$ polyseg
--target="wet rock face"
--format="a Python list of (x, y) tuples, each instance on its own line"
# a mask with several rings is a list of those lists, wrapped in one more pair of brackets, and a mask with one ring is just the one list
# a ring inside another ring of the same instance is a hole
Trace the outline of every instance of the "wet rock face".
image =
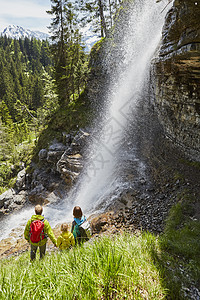
[(172, 8), (169, 12), (167, 16), (166, 22), (164, 26), (163, 31), (162, 45), (160, 51), (160, 55), (164, 56), (165, 55), (175, 51), (187, 45), (191, 44), (200, 43), (200, 26), (199, 22), (200, 10), (200, 5), (199, 1), (191, 0), (175, 0)]
[(200, 71), (200, 24), (199, 20), (200, 12), (200, 2), (192, 0), (175, 0), (172, 8), (168, 13), (162, 35), (162, 44), (160, 49), (159, 56), (155, 61), (153, 68), (153, 73), (155, 77), (154, 88), (154, 103), (157, 109), (160, 120), (168, 137), (174, 141), (178, 145), (182, 147), (185, 153), (195, 160), (200, 160)]
[(80, 174), (83, 167), (83, 162), (84, 150), (87, 143), (90, 135), (86, 132), (82, 130), (80, 130), (75, 136), (72, 141), (70, 145), (66, 150), (58, 161), (56, 166), (57, 170), (62, 178), (69, 188), (73, 185)]
[[(48, 149), (41, 149), (38, 155), (39, 155), (40, 165), (34, 167), (34, 171), (32, 175), (30, 186), (28, 194), (29, 198), (29, 201), (35, 204), (38, 203), (44, 204), (52, 201), (52, 193), (62, 198), (62, 193), (66, 193), (72, 186), (79, 175), (83, 167), (83, 161), (84, 149), (90, 134), (80, 129), (78, 132), (71, 133), (67, 135), (63, 133), (64, 139), (64, 143), (59, 143), (55, 141), (50, 145)], [(55, 197), (53, 194), (53, 201)]]

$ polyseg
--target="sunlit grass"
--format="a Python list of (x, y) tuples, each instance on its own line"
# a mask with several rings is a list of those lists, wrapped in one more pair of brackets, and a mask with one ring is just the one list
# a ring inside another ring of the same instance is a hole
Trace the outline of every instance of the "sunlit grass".
[(42, 261), (37, 260), (31, 264), (29, 253), (0, 261), (0, 299), (83, 299), (87, 300), (94, 299), (154, 299), (190, 299), (194, 288), (198, 288), (200, 273), (200, 222), (191, 216), (193, 212), (192, 204), (194, 200), (186, 193), (181, 195), (181, 199), (171, 210), (167, 220), (164, 233), (159, 236), (148, 233), (124, 233), (119, 235), (99, 237), (69, 251), (47, 254)]
[(41, 261), (37, 261), (33, 263), (29, 263), (29, 253), (25, 254), (18, 257), (7, 260), (1, 262), (0, 299), (164, 299), (166, 292), (163, 286), (159, 271), (154, 265), (152, 257), (152, 247), (157, 248), (157, 242), (155, 237), (149, 234), (143, 234), (138, 237), (132, 235), (124, 234), (113, 239), (108, 237), (104, 237), (96, 240), (81, 247), (75, 248), (68, 252), (58, 253), (48, 255)]

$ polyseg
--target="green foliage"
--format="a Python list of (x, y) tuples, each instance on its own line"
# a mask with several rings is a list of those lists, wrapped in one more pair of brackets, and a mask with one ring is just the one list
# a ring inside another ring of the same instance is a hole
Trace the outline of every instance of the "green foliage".
[(179, 160), (184, 164), (195, 168), (200, 169), (200, 162), (196, 161), (191, 161), (184, 159)]
[(50, 118), (52, 114), (58, 106), (57, 96), (55, 93), (55, 85), (52, 79), (52, 60), (49, 51), (49, 42), (26, 38), (17, 40), (1, 36), (0, 39), (0, 129), (1, 134), (0, 139), (0, 193), (13, 185), (15, 176), (22, 166), (28, 163), (35, 140), (44, 123)]
[(57, 94), (55, 92), (55, 82), (50, 75), (46, 72), (44, 72), (42, 76), (43, 91), (44, 97), (44, 102), (42, 106), (37, 109), (37, 121), (40, 126), (45, 126), (46, 123), (50, 121), (51, 116), (55, 113), (58, 108), (59, 107)]
[(87, 56), (84, 52), (84, 48), (82, 45), (81, 36), (78, 29), (77, 22), (77, 18), (76, 13), (73, 2), (67, 0), (63, 1), (57, 0), (51, 0), (52, 4), (51, 11), (46, 12), (53, 16), (50, 28), (52, 34), (51, 37), (52, 41), (51, 50), (54, 60), (55, 69), (54, 70), (54, 74), (57, 88), (58, 98), (60, 105), (69, 103), (71, 96), (74, 97), (74, 94), (79, 93), (84, 89), (86, 81), (87, 71)]
[(65, 252), (50, 255), (45, 257), (43, 261), (36, 261), (27, 265), (28, 254), (22, 255), (16, 259), (12, 259), (0, 262), (0, 295), (1, 299), (32, 299), (126, 299), (164, 299), (166, 292), (162, 286), (162, 280), (159, 273), (153, 263), (151, 257), (151, 253), (152, 243), (155, 248), (157, 243), (155, 237), (145, 234), (138, 237), (129, 235), (116, 236), (115, 238), (104, 237), (92, 242)]
[(92, 112), (90, 108), (87, 103), (87, 97), (86, 92), (83, 92), (79, 95), (74, 95), (74, 101), (73, 96), (68, 105), (58, 106), (52, 116), (48, 121), (46, 125), (41, 132), (34, 151), (34, 160), (37, 161), (38, 159), (38, 152), (41, 150), (39, 149), (48, 147), (50, 142), (55, 139), (60, 142), (63, 142), (63, 132), (78, 131), (79, 128), (84, 127), (90, 124), (92, 116)]
[(192, 259), (195, 255), (196, 256), (200, 255), (200, 222), (197, 221), (197, 219), (193, 218), (195, 201), (191, 195), (185, 191), (179, 196), (180, 200), (176, 205), (172, 207), (166, 225), (165, 234), (162, 240), (163, 246), (174, 253), (181, 255), (188, 259)]
[(159, 239), (159, 241), (161, 252), (156, 254), (156, 258), (155, 260), (158, 267), (163, 273), (166, 279), (166, 287), (169, 291), (170, 299), (188, 299), (191, 297), (184, 292), (184, 290), (189, 290), (193, 286), (198, 285), (198, 281), (200, 277), (200, 222), (194, 217), (194, 208), (198, 200), (193, 198), (191, 194), (186, 191), (179, 196), (179, 201), (171, 210), (168, 218), (166, 222), (166, 228), (164, 234)]
[(24, 39), (14, 40), (5, 36), (0, 36), (0, 102), (3, 101), (7, 106), (10, 115), (13, 121), (16, 121), (16, 115), (18, 116), (15, 105), (18, 101), (31, 110), (35, 110), (39, 107), (43, 105), (44, 100), (43, 85), (41, 78), (44, 72), (51, 72), (52, 61), (49, 55), (49, 45), (47, 41), (42, 41), (34, 39), (30, 40), (26, 38)]
[(102, 45), (105, 40), (105, 38), (102, 38), (94, 44), (91, 50), (91, 55), (95, 55), (93, 54), (97, 52), (98, 54), (98, 52), (102, 46)]
[(94, 28), (94, 32), (98, 33), (100, 37), (107, 37), (109, 34), (109, 30), (113, 27), (115, 16), (117, 12), (121, 5), (122, 1), (118, 0), (100, 0), (96, 1), (92, 0), (80, 0), (76, 2), (78, 2), (81, 13), (82, 19), (83, 24), (90, 23), (91, 23), (93, 28)]
[(13, 124), (12, 132), (9, 127), (5, 127), (2, 123), (0, 118), (0, 193), (1, 193), (8, 188), (13, 186), (14, 183), (14, 179), (19, 171), (20, 171), (22, 166), (22, 161), (25, 165), (29, 163), (29, 158), (30, 160), (33, 144), (33, 138), (31, 141), (29, 138), (28, 142), (21, 142), (26, 138), (30, 137), (27, 132), (27, 127), (25, 123), (21, 124)]

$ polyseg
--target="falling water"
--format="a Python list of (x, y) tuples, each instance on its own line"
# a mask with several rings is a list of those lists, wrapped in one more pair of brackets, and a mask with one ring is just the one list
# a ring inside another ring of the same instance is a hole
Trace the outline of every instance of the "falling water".
[[(117, 80), (111, 80), (111, 84), (107, 94), (107, 102), (106, 109), (103, 113), (104, 117), (102, 120), (102, 131), (97, 135), (93, 136), (93, 143), (90, 147), (90, 152), (89, 159), (81, 179), (72, 191), (68, 198), (62, 203), (49, 205), (45, 207), (45, 216), (50, 222), (52, 226), (60, 222), (64, 219), (70, 221), (72, 217), (71, 214), (73, 205), (80, 205), (87, 214), (89, 214), (102, 204), (104, 208), (120, 190), (123, 189), (123, 183), (119, 177), (119, 159), (124, 132), (130, 120), (130, 115), (136, 106), (139, 100), (138, 95), (142, 94), (147, 74), (149, 73), (150, 62), (158, 46), (161, 36), (161, 32), (164, 21), (166, 10), (162, 12), (163, 8), (167, 5), (168, 0), (164, 0), (159, 3), (154, 0), (135, 0), (132, 6), (129, 23), (126, 27), (121, 44), (121, 50), (123, 55), (123, 61), (118, 61)], [(5, 220), (1, 227), (0, 238), (5, 237), (5, 227), (8, 234), (11, 229), (20, 225), (24, 228), (24, 224), (33, 212), (32, 208), (24, 208), (22, 212), (16, 213)], [(139, 171), (143, 174), (145, 167), (141, 161), (137, 161)], [(134, 148), (132, 154), (132, 159), (138, 160), (134, 155)], [(127, 66), (125, 71), (124, 69), (125, 64)], [(120, 66), (124, 67), (120, 71)]]
[[(121, 142), (124, 135), (124, 131), (130, 121), (130, 113), (133, 111), (139, 100), (138, 94), (141, 97), (147, 75), (149, 72), (150, 62), (160, 41), (162, 28), (164, 21), (165, 13), (161, 13), (162, 9), (169, 1), (163, 1), (158, 5), (155, 0), (147, 0), (143, 1), (139, 0), (133, 4), (132, 11), (126, 31), (122, 42), (123, 64), (128, 66), (124, 72), (118, 67), (117, 82), (111, 84), (107, 94), (109, 104), (106, 111), (102, 114), (106, 117), (102, 120), (103, 124), (103, 128), (100, 136), (93, 136), (93, 142), (90, 158), (86, 168), (85, 174), (81, 179), (80, 186), (76, 187), (72, 194), (70, 201), (75, 205), (79, 205), (86, 211), (90, 212), (104, 202), (104, 208), (108, 203), (105, 201), (112, 201), (111, 195), (120, 191), (121, 182), (117, 175), (119, 170), (119, 155), (121, 148)], [(138, 165), (140, 172), (144, 172), (144, 166), (141, 161)]]

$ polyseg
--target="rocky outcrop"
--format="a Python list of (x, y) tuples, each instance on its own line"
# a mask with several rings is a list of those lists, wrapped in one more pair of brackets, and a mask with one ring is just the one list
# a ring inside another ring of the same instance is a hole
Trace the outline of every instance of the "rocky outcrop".
[(83, 157), (85, 154), (85, 146), (90, 135), (86, 132), (82, 130), (80, 130), (74, 138), (70, 146), (63, 154), (57, 163), (57, 171), (61, 174), (61, 178), (64, 180), (68, 187), (70, 187), (74, 184), (80, 173), (83, 167)]
[(78, 177), (83, 167), (83, 156), (85, 156), (85, 147), (87, 140), (90, 134), (81, 129), (77, 132), (72, 132), (69, 134), (63, 134), (64, 138), (64, 143), (58, 143), (55, 141), (50, 145), (48, 149), (41, 149), (39, 153), (39, 165), (34, 166), (34, 172), (32, 173), (31, 184), (31, 190), (29, 193), (29, 200), (32, 202), (38, 202), (38, 197), (40, 200), (40, 202), (46, 202), (49, 193), (60, 193), (60, 197), (62, 198), (62, 193), (65, 194), (72, 186)]
[(90, 134), (85, 131), (80, 129), (78, 132), (73, 132), (69, 134), (63, 134), (64, 138), (64, 142), (60, 143), (53, 141), (51, 145), (46, 149), (41, 149), (38, 154), (39, 158), (39, 163), (37, 164), (31, 163), (31, 172), (27, 173), (25, 169), (22, 170), (18, 173), (15, 188), (7, 191), (0, 196), (0, 215), (14, 211), (22, 208), (25, 203), (39, 204), (46, 204), (58, 201), (63, 198), (75, 182), (81, 172), (83, 165), (83, 161), (87, 153), (85, 150), (85, 146), (90, 136)]
[(200, 11), (200, 4), (198, 1), (184, 0), (175, 0), (172, 8), (168, 13), (162, 35), (162, 43), (159, 53), (159, 57), (155, 60), (153, 68), (153, 74), (155, 79), (154, 84), (154, 104), (157, 110), (161, 124), (162, 124), (166, 134), (174, 143), (182, 148), (184, 152), (188, 154), (190, 158), (200, 161), (200, 71), (200, 25), (199, 21)]
[(13, 189), (9, 189), (9, 190), (0, 195), (0, 216), (4, 214), (4, 213), (8, 213), (15, 210), (19, 209), (23, 207), (27, 200), (27, 192), (23, 190), (19, 192)]

